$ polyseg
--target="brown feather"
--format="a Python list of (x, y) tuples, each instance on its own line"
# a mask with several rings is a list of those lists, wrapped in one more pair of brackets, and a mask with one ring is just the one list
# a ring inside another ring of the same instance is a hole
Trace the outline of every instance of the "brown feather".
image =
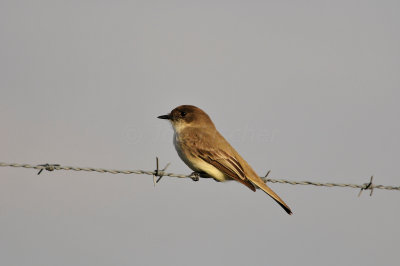
[(211, 164), (225, 174), (231, 178), (245, 185), (253, 191), (255, 192), (256, 190), (254, 185), (248, 180), (244, 178), (244, 179), (240, 177), (227, 166), (220, 160), (213, 160), (209, 158), (211, 157), (199, 157), (202, 159)]
[[(204, 172), (218, 181), (224, 181), (228, 179), (233, 179), (243, 184), (255, 192), (256, 187), (261, 189), (278, 203), (287, 213), (291, 214), (292, 212), (285, 202), (271, 189), (270, 189), (251, 167), (225, 139), (217, 130), (209, 117), (205, 112), (198, 108), (193, 106), (179, 106), (171, 112), (172, 122), (175, 132), (175, 145), (179, 155), (186, 164), (195, 171)], [(185, 118), (179, 117), (183, 110), (186, 114)]]

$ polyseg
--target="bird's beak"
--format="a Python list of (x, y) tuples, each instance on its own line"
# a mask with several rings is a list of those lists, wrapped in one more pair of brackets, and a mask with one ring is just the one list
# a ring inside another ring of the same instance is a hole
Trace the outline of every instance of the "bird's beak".
[(162, 119), (166, 119), (170, 120), (171, 119), (171, 115), (169, 114), (165, 115), (162, 115), (157, 117), (157, 118)]

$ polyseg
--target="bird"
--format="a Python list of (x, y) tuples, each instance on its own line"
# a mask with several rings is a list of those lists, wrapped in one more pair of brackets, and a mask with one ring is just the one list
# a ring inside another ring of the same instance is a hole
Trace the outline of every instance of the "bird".
[(292, 212), (288, 205), (270, 188), (266, 184), (256, 173), (250, 166), (218, 131), (208, 114), (198, 107), (191, 105), (182, 105), (173, 109), (169, 114), (159, 116), (156, 118), (169, 120), (174, 131), (173, 143), (179, 156), (186, 165), (194, 171), (193, 175), (196, 182), (199, 177), (208, 178), (212, 178), (217, 181), (222, 182), (232, 180), (239, 182), (255, 192), (257, 187), (262, 190), (273, 199), (291, 216)]

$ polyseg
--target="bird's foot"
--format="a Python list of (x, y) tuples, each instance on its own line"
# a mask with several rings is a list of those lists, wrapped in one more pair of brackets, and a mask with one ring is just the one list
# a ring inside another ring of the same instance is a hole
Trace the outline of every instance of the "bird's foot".
[(194, 181), (199, 181), (199, 180), (201, 176), (202, 175), (198, 172), (193, 172), (191, 175), (191, 179)]

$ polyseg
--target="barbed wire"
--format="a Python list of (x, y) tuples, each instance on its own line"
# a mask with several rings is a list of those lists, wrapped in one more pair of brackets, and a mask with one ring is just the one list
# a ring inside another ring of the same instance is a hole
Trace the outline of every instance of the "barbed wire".
[[(122, 170), (110, 169), (87, 167), (83, 167), (63, 166), (59, 164), (42, 164), (36, 165), (16, 163), (10, 163), (0, 162), (0, 167), (6, 167), (23, 168), (39, 170), (38, 175), (44, 170), (50, 171), (59, 170), (65, 170), (80, 171), (93, 172), (117, 174), (135, 174), (152, 175), (153, 177), (154, 184), (159, 182), (163, 176), (166, 176), (180, 178), (191, 178), (196, 181), (198, 180), (199, 176), (195, 174), (186, 175), (164, 172), (170, 164), (168, 163), (161, 171), (159, 168), (158, 158), (156, 158), (156, 170), (151, 171), (147, 170)], [(344, 187), (360, 189), (358, 196), (360, 196), (363, 190), (371, 190), (370, 195), (372, 196), (373, 189), (395, 190), (400, 191), (400, 186), (376, 185), (372, 183), (373, 179), (371, 175), (370, 181), (361, 185), (359, 184), (333, 183), (324, 183), (309, 181), (295, 181), (283, 179), (276, 179), (268, 178), (270, 171), (268, 171), (265, 177), (261, 177), (265, 182), (295, 185), (309, 185), (323, 187)]]

